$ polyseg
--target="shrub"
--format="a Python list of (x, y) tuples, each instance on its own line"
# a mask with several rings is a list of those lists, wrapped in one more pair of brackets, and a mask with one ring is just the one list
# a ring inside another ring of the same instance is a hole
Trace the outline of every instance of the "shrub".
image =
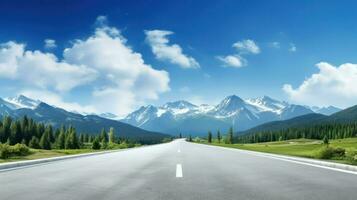
[(28, 147), (26, 145), (22, 144), (19, 144), (19, 143), (15, 145), (10, 148), (11, 149), (11, 153), (12, 155), (23, 156), (28, 155), (30, 151)]
[(353, 164), (357, 164), (357, 151), (350, 151), (346, 153), (346, 158)]
[(327, 147), (323, 147), (316, 153), (315, 157), (319, 159), (326, 159), (337, 158), (341, 158), (345, 156), (345, 149), (338, 147), (339, 148)]
[(1, 159), (5, 159), (9, 158), (11, 150), (10, 149), (10, 145), (6, 144), (1, 144), (0, 142), (0, 157)]
[(93, 141), (92, 145), (92, 149), (97, 150), (99, 150), (101, 148), (101, 144), (99, 142), (97, 138)]
[(30, 152), (29, 148), (26, 145), (22, 144), (17, 144), (13, 146), (11, 146), (7, 144), (0, 144), (0, 158), (2, 159), (6, 159), (12, 156), (24, 156), (29, 154)]

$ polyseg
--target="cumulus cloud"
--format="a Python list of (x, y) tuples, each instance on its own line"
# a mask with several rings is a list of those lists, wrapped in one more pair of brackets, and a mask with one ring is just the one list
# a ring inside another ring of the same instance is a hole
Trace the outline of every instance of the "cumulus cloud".
[(55, 40), (51, 39), (45, 39), (44, 42), (44, 46), (46, 49), (50, 49), (55, 48), (57, 47), (56, 42)]
[(319, 72), (306, 79), (302, 84), (295, 89), (289, 84), (285, 84), (283, 87), (283, 90), (288, 96), (292, 101), (303, 104), (321, 106), (325, 106), (332, 105), (340, 107), (346, 107), (357, 104), (357, 87), (355, 87), (357, 80), (357, 64), (353, 64), (349, 63), (343, 64), (337, 67), (325, 62), (321, 62), (316, 65), (319, 70)]
[[(78, 39), (68, 48), (63, 51), (63, 59), (59, 60), (54, 54), (48, 53), (44, 53), (38, 50), (33, 51), (25, 50), (25, 45), (14, 42), (9, 42), (1, 45), (0, 52), (0, 77), (15, 80), (25, 84), (27, 89), (25, 92), (31, 96), (41, 96), (40, 93), (45, 94), (52, 98), (46, 100), (57, 106), (67, 108), (72, 108), (71, 110), (107, 112), (113, 112), (122, 117), (134, 108), (147, 100), (157, 99), (159, 94), (170, 90), (169, 85), (170, 80), (169, 75), (166, 71), (154, 69), (153, 67), (145, 63), (141, 54), (134, 51), (127, 43), (127, 41), (117, 28), (108, 26), (104, 16), (99, 16), (96, 24), (97, 28), (95, 29), (94, 34), (85, 39)], [(80, 86), (85, 86), (86, 90), (81, 92), (87, 93), (89, 106), (81, 106), (77, 103), (63, 101), (60, 97), (52, 94), (70, 94), (73, 89)], [(18, 91), (23, 91), (25, 88), (18, 88)]]
[(225, 64), (222, 66), (229, 67), (233, 67), (238, 68), (242, 67), (246, 65), (246, 60), (240, 56), (238, 55), (230, 55), (226, 56), (223, 56), (225, 57), (220, 56), (216, 57)]
[(296, 52), (297, 50), (297, 48), (295, 44), (294, 43), (290, 43), (290, 48), (288, 50), (291, 52)]
[(239, 41), (233, 44), (232, 46), (237, 49), (240, 53), (254, 54), (258, 54), (260, 53), (260, 49), (258, 45), (252, 40), (250, 39), (245, 40)]
[(168, 36), (173, 34), (173, 32), (172, 31), (162, 30), (147, 30), (146, 32), (145, 30), (147, 44), (148, 43), (150, 45), (153, 53), (156, 57), (157, 59), (165, 61), (169, 61), (170, 63), (178, 65), (183, 68), (199, 68), (200, 66), (198, 62), (192, 57), (185, 54), (183, 52), (182, 48), (177, 44), (169, 44), (170, 42), (168, 38)]
[(25, 50), (25, 45), (11, 41), (1, 45), (0, 54), (0, 77), (4, 77), (26, 83), (26, 85), (37, 87), (44, 89), (53, 89), (59, 91), (66, 91), (94, 80), (96, 76), (96, 71), (83, 65), (75, 65), (69, 64), (63, 61), (59, 61), (55, 55), (50, 53), (44, 53), (37, 50), (35, 51)]

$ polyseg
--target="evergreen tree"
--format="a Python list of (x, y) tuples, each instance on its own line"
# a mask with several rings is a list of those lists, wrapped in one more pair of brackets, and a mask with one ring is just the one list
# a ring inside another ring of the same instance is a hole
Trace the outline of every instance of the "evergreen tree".
[(207, 137), (208, 143), (210, 143), (212, 142), (212, 134), (210, 130), (208, 133), (208, 139)]
[(58, 136), (56, 140), (56, 147), (59, 149), (65, 149), (65, 140), (66, 142), (65, 137), (65, 133), (61, 131), (60, 130), (60, 134)]
[(51, 149), (51, 145), (49, 133), (47, 130), (45, 133), (43, 133), (39, 144), (42, 149), (50, 150)]
[(233, 127), (230, 127), (229, 131), (227, 135), (226, 143), (229, 144), (233, 144), (233, 138), (234, 140), (233, 135)]
[(328, 145), (329, 145), (329, 140), (327, 136), (325, 135), (323, 139), (323, 144)]
[(101, 130), (100, 139), (101, 141), (104, 140), (107, 142), (108, 142), (108, 136), (104, 128)]
[(108, 145), (106, 140), (104, 137), (101, 142), (101, 148), (103, 149), (107, 149)]
[(99, 142), (98, 138), (95, 138), (92, 144), (92, 149), (97, 150), (101, 148), (101, 146)]
[(221, 134), (219, 130), (217, 132), (217, 138), (219, 144), (221, 141)]
[(36, 136), (33, 136), (29, 143), (29, 146), (30, 148), (39, 149), (40, 147), (38, 139)]
[(179, 134), (179, 138), (182, 138), (182, 134), (180, 132)]
[(189, 141), (192, 142), (192, 137), (193, 136), (189, 135)]

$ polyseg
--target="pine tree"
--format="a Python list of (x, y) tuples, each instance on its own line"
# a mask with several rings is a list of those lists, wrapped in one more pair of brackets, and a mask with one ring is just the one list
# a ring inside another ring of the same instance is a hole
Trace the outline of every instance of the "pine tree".
[(225, 141), (229, 144), (233, 144), (233, 129), (231, 126), (227, 135), (227, 141)]
[(35, 136), (33, 136), (29, 143), (29, 147), (31, 148), (38, 149), (40, 148), (38, 138)]
[(65, 133), (61, 131), (60, 132), (60, 133), (57, 138), (56, 141), (56, 145), (58, 149), (65, 149)]
[(115, 128), (111, 127), (109, 133), (109, 143), (115, 143), (115, 134), (114, 129)]
[(325, 145), (329, 145), (329, 140), (327, 136), (325, 135), (323, 139), (323, 144)]
[(207, 138), (209, 144), (210, 143), (212, 142), (212, 134), (210, 130), (208, 133), (208, 140)]
[(219, 130), (217, 132), (217, 138), (219, 144), (221, 141), (221, 134)]
[(100, 138), (102, 142), (103, 138), (107, 143), (108, 141), (108, 136), (104, 128), (101, 130)]
[(98, 138), (95, 138), (92, 145), (92, 149), (97, 150), (98, 150), (102, 147), (101, 146), (99, 142)]
[(42, 136), (40, 140), (40, 143), (39, 144), (42, 149), (50, 150), (51, 148), (50, 138), (49, 133), (47, 130)]
[(108, 145), (106, 140), (104, 137), (101, 142), (101, 148), (103, 149), (107, 149)]

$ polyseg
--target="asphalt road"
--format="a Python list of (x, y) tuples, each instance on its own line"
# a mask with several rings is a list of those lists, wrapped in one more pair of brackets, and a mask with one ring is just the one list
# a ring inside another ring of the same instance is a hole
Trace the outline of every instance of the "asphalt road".
[(191, 199), (214, 200), (232, 199), (236, 200), (253, 199), (306, 199), (357, 200), (357, 175), (279, 160), (259, 156), (248, 153), (186, 142), (181, 139), (170, 143), (132, 149), (119, 152), (87, 157), (71, 159), (6, 171), (0, 171), (0, 199), (5, 200), (9, 199), (14, 200), (30, 199), (39, 200), (45, 199), (52, 200), (97, 200), (102, 199), (125, 200), (135, 199), (150, 200)]

